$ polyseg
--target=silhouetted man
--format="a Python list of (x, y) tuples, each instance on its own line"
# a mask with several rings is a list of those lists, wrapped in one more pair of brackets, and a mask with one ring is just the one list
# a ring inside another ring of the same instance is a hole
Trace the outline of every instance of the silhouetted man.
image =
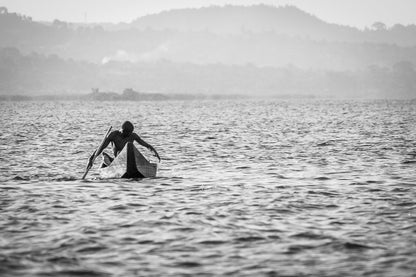
[[(155, 156), (160, 160), (160, 157), (156, 150), (149, 144), (140, 138), (137, 134), (133, 132), (134, 128), (133, 124), (129, 121), (125, 121), (122, 125), (121, 131), (117, 130), (110, 133), (105, 140), (102, 146), (97, 151), (97, 156), (102, 153), (102, 152), (111, 142), (113, 150), (114, 157), (116, 157), (123, 149), (128, 142), (132, 142), (136, 141), (136, 142), (154, 152)], [(103, 154), (104, 160), (103, 166), (109, 166), (113, 159), (109, 155), (104, 152)], [(95, 153), (89, 158), (89, 163), (92, 164), (92, 160)]]

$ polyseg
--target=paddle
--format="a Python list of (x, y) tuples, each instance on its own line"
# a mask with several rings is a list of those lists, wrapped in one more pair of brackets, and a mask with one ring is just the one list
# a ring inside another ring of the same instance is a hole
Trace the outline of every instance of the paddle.
[(112, 128), (112, 126), (110, 126), (107, 132), (98, 148), (94, 151), (92, 160), (88, 163), (86, 170), (83, 176), (82, 175), (82, 179), (85, 179), (89, 171), (93, 165), (94, 162), (98, 155), (97, 154), (98, 150), (102, 147), (106, 139)]

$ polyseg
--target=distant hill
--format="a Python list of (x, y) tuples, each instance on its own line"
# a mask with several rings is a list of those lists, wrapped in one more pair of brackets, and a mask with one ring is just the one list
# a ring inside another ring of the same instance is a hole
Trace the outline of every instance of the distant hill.
[(194, 9), (181, 9), (168, 11), (141, 17), (133, 21), (130, 25), (143, 30), (148, 29), (163, 30), (168, 29), (186, 32), (205, 31), (220, 34), (242, 34), (272, 32), (296, 37), (307, 38), (314, 40), (321, 40), (343, 42), (366, 42), (395, 44), (403, 46), (412, 46), (416, 45), (416, 25), (405, 26), (398, 24), (389, 29), (385, 28), (382, 24), (376, 29), (362, 31), (356, 28), (334, 24), (330, 24), (293, 6), (287, 6), (279, 7), (263, 5), (256, 5), (252, 6), (216, 6)]
[(106, 91), (121, 91), (126, 88), (158, 93), (197, 93), (210, 95), (219, 94), (271, 95), (294, 94), (372, 97), (415, 97), (416, 89), (416, 25), (406, 26), (396, 25), (390, 28), (378, 22), (372, 30), (364, 30), (327, 23), (294, 7), (275, 7), (260, 5), (248, 7), (230, 6), (168, 11), (143, 17), (129, 24), (115, 25), (79, 25), (56, 20), (52, 22), (35, 22), (28, 16), (11, 13), (0, 7), (0, 94), (56, 94), (67, 95), (81, 93), (98, 87)]
[[(207, 17), (212, 17), (218, 13), (219, 20), (229, 14), (230, 30), (242, 22), (243, 15), (232, 17), (233, 13), (241, 14), (244, 10), (248, 15), (244, 18), (250, 18), (261, 13), (276, 16), (282, 14), (281, 18), (269, 26), (277, 26), (283, 31), (293, 30), (291, 36), (288, 32), (281, 34), (278, 30), (260, 31), (266, 29), (266, 23), (252, 23), (248, 20), (247, 26), (257, 25), (257, 32), (249, 31), (227, 35), (198, 30), (177, 30), (173, 22), (170, 29), (162, 30), (145, 28), (139, 29), (132, 28), (115, 31), (109, 31), (100, 26), (89, 27), (81, 26), (76, 27), (69, 23), (57, 21), (47, 24), (36, 22), (27, 17), (12, 13), (0, 14), (0, 47), (14, 47), (27, 54), (34, 52), (50, 55), (56, 55), (65, 59), (81, 60), (96, 63), (104, 63), (110, 61), (149, 62), (169, 61), (182, 63), (240, 65), (248, 64), (277, 67), (292, 65), (307, 69), (343, 70), (347, 69), (354, 70), (371, 65), (390, 66), (397, 62), (408, 61), (416, 64), (416, 46), (408, 47), (391, 44), (341, 42), (312, 38), (312, 34), (324, 34), (323, 30), (341, 29), (362, 35), (360, 31), (352, 28), (330, 25), (293, 7), (277, 8), (262, 6), (253, 7), (218, 7), (181, 11), (174, 11), (146, 17), (153, 22), (166, 22), (185, 12), (189, 13), (190, 26), (199, 26), (193, 24), (194, 14), (208, 13)], [(212, 18), (209, 22), (205, 20), (206, 26), (211, 23), (214, 29), (219, 23)], [(312, 30), (309, 37), (299, 35), (308, 28)], [(334, 31), (334, 38), (340, 31)], [(288, 25), (292, 28), (282, 28)], [(297, 36), (293, 36), (298, 31)]]
[(223, 7), (215, 6), (193, 9), (181, 9), (162, 12), (158, 14), (149, 15), (141, 17), (131, 23), (131, 25), (137, 28), (144, 29), (149, 28), (162, 30), (167, 29), (171, 29), (183, 31), (206, 31), (219, 34), (243, 34), (249, 32), (276, 32), (280, 34), (298, 35), (311, 34), (312, 36), (318, 33), (318, 30), (326, 30), (332, 27), (316, 17), (306, 13), (296, 7), (288, 6), (278, 8), (264, 5), (250, 6), (252, 7), (240, 6), (225, 6)]

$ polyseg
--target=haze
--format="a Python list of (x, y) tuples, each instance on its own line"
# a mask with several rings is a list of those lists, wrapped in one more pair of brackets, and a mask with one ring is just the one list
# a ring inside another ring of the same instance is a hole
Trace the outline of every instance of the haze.
[[(63, 99), (90, 96), (98, 100), (131, 100), (144, 99), (143, 93), (152, 93), (152, 98), (165, 99), (175, 96), (203, 95), (227, 97), (291, 97), (405, 98), (412, 99), (416, 97), (416, 25), (412, 24), (411, 16), (405, 17), (416, 7), (408, 1), (364, 1), (365, 5), (356, 1), (307, 1), (303, 0), (258, 2), (253, 0), (235, 1), (206, 0), (156, 1), (82, 1), (45, 0), (31, 1), (0, 1), (0, 100), (44, 96)], [(368, 28), (356, 28), (346, 25), (363, 26)], [(126, 23), (112, 24), (119, 21)]]
[(243, 5), (264, 4), (278, 6), (283, 5), (294, 5), (301, 9), (318, 17), (327, 22), (364, 28), (371, 25), (377, 21), (383, 22), (389, 26), (398, 23), (406, 25), (416, 23), (416, 1), (412, 0), (329, 0), (214, 0), (142, 0), (138, 1), (132, 0), (73, 0), (69, 1), (59, 0), (0, 0), (0, 6), (5, 6), (12, 12), (30, 15), (34, 20), (43, 21), (51, 21), (55, 19), (71, 22), (129, 22), (140, 16), (156, 13), (166, 10), (172, 9), (205, 7), (211, 5)]

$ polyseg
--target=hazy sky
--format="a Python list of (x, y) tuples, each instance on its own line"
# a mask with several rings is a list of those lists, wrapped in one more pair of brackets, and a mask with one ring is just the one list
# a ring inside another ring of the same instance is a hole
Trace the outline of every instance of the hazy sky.
[(140, 16), (165, 10), (192, 7), (200, 7), (212, 5), (224, 5), (228, 4), (239, 5), (266, 4), (278, 6), (287, 4), (294, 5), (328, 22), (354, 26), (361, 28), (369, 26), (376, 21), (381, 21), (390, 26), (396, 23), (406, 24), (416, 24), (416, 0), (0, 0), (0, 5), (8, 8), (10, 12), (16, 12), (30, 16), (35, 20), (51, 21), (55, 19), (73, 22), (128, 22)]

